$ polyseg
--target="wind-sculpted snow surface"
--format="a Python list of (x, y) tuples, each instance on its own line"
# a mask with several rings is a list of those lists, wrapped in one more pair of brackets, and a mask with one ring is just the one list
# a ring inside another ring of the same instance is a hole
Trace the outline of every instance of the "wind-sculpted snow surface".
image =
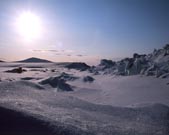
[(45, 90), (35, 83), (31, 83), (26, 81), (16, 81), (11, 82), (4, 82), (0, 83), (0, 119), (1, 117), (0, 126), (0, 134), (23, 135), (33, 135), (37, 134), (48, 135), (116, 135), (156, 135), (168, 135), (169, 131), (169, 107), (161, 104), (152, 104), (130, 108), (128, 107), (115, 107), (108, 105), (100, 105), (85, 101), (69, 95), (69, 94), (55, 92), (50, 90)]
[[(156, 48), (153, 53), (146, 55), (142, 55), (136, 54), (138, 53), (133, 54), (133, 58), (126, 58), (116, 62), (110, 61), (112, 60), (107, 60), (105, 59), (101, 60), (100, 64), (91, 70), (90, 68), (90, 72), (94, 72), (99, 71), (104, 73), (105, 74), (125, 75), (135, 75), (140, 74), (148, 76), (154, 76), (162, 78), (163, 75), (169, 73), (169, 44), (166, 45), (162, 48), (164, 49), (160, 49), (156, 50)], [(166, 77), (168, 77), (167, 75)]]

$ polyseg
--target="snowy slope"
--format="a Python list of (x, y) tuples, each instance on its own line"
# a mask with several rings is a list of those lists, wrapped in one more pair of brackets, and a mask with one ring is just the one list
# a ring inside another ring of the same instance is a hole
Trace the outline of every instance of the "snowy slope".
[[(78, 70), (64, 68), (64, 65), (52, 63), (44, 63), (39, 64), (35, 63), (25, 63), (20, 65), (20, 63), (0, 63), (0, 108), (1, 112), (0, 119), (1, 117), (0, 126), (0, 134), (24, 135), (24, 133), (31, 135), (33, 134), (56, 135), (115, 135), (113, 134), (122, 135), (126, 134), (135, 135), (168, 135), (169, 131), (168, 125), (169, 123), (169, 99), (168, 101), (169, 93), (169, 80), (152, 77), (140, 76), (141, 75), (127, 76), (102, 75), (94, 75), (86, 70), (82, 72)], [(70, 86), (73, 91), (58, 91), (58, 83), (60, 80)], [(20, 74), (3, 72), (20, 66), (27, 71)], [(92, 82), (83, 80), (87, 77), (88, 78), (92, 77), (94, 79)], [(44, 84), (40, 83), (44, 80), (49, 80)], [(49, 78), (56, 78), (56, 82), (51, 79)], [(51, 81), (55, 84), (52, 86), (50, 85)]]
[[(54, 135), (61, 134), (68, 135), (72, 134), (79, 135), (97, 135), (132, 134), (138, 134), (143, 135), (150, 134), (154, 135), (159, 134), (164, 135), (169, 133), (168, 127), (169, 121), (169, 117), (168, 115), (169, 111), (169, 107), (161, 104), (151, 104), (147, 106), (137, 107), (133, 108), (121, 107), (115, 107), (108, 105), (100, 105), (85, 101), (79, 99), (62, 93), (57, 93), (43, 89), (42, 87), (36, 84), (28, 82), (22, 81), (6, 82), (2, 83), (0, 88), (1, 94), (0, 103), (2, 112), (6, 110), (2, 108), (7, 108), (15, 111), (11, 112), (10, 116), (15, 114), (21, 113), (20, 118), (23, 114), (25, 123), (29, 123), (29, 118), (31, 116), (32, 122), (43, 123), (46, 125), (44, 134), (48, 135), (49, 133)], [(14, 119), (16, 123), (20, 124), (18, 117), (8, 117), (8, 112), (2, 115), (7, 118), (5, 122), (9, 120)], [(40, 129), (38, 130), (35, 125), (34, 130), (38, 133), (42, 130)], [(25, 127), (25, 131), (30, 130)], [(22, 128), (22, 134), (24, 131)], [(3, 124), (0, 122), (1, 126)], [(36, 124), (40, 126), (42, 125)], [(16, 132), (14, 128), (14, 132)]]

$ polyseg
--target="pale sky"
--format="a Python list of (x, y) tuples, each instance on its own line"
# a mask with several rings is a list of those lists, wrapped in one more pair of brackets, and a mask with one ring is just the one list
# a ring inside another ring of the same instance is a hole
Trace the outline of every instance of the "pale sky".
[[(95, 62), (103, 58), (112, 59), (127, 57), (131, 57), (133, 53), (151, 53), (154, 48), (160, 48), (169, 42), (169, 0), (0, 0), (0, 59), (11, 61), (19, 60), (31, 57), (38, 57), (58, 62), (63, 61), (76, 61)], [(22, 16), (26, 12), (30, 12), (38, 21), (37, 25), (34, 26), (34, 20), (30, 17)], [(19, 21), (20, 16), (24, 18), (28, 18), (28, 23), (24, 21), (24, 26)], [(28, 36), (32, 36), (30, 40), (27, 40)]]

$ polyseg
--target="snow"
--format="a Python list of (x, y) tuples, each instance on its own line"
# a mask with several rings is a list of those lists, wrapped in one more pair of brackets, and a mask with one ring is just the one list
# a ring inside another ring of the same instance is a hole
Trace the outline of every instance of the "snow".
[(98, 66), (89, 66), (84, 63), (16, 63), (12, 63), (4, 62), (0, 63), (0, 134), (13, 135), (31, 135), (35, 134), (50, 135), (169, 135), (169, 79), (169, 47), (167, 44), (164, 48), (156, 50), (152, 53), (147, 55), (140, 55), (135, 53), (132, 58), (126, 58), (120, 61), (114, 62), (110, 60), (103, 59)]
[[(169, 124), (169, 84), (169, 78), (157, 78), (154, 76), (134, 75), (126, 76), (119, 76), (112, 74), (102, 74), (95, 75), (91, 72), (64, 68), (64, 64), (54, 63), (0, 63), (0, 110), (1, 114), (0, 118), (7, 118), (0, 121), (0, 134), (6, 133), (10, 135), (9, 131), (13, 131), (14, 135), (19, 135), (18, 130), (22, 135), (26, 132), (32, 132), (32, 134), (42, 134), (42, 130), (44, 135), (56, 135), (60, 134), (67, 135), (123, 135), (127, 134), (134, 135), (169, 135), (169, 130), (168, 126)], [(58, 80), (61, 81), (64, 86), (66, 84), (71, 87), (74, 91), (60, 90), (62, 91), (55, 90), (58, 86)], [(4, 72), (18, 67), (22, 67), (27, 71), (19, 74)], [(94, 82), (86, 83), (84, 81), (84, 77), (88, 77), (86, 76), (94, 78)], [(16, 128), (11, 128), (12, 124), (8, 121), (13, 121), (13, 125), (20, 125)], [(23, 119), (24, 123), (28, 123), (28, 125), (24, 127), (22, 122), (18, 119)], [(34, 128), (29, 123), (35, 123)], [(2, 129), (7, 129), (4, 133)], [(51, 83), (56, 85), (51, 86)], [(41, 82), (47, 82), (45, 84)], [(5, 125), (4, 123), (10, 123)]]

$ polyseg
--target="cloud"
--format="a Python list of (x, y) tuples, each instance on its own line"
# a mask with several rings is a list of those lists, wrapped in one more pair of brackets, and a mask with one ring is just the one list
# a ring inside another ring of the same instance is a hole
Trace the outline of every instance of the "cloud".
[(46, 51), (47, 50), (31, 50), (34, 52), (38, 52), (42, 53)]
[(56, 53), (55, 55), (62, 55), (60, 53)]
[(75, 58), (80, 57), (78, 58), (83, 57), (87, 55), (82, 54), (78, 54), (74, 52), (76, 51), (68, 49), (66, 50), (67, 49), (63, 50), (65, 49), (60, 50), (56, 49), (35, 49), (37, 50), (32, 50), (33, 52), (38, 53), (48, 53), (52, 54), (53, 52), (54, 55), (58, 55), (59, 57), (59, 55), (71, 57), (72, 56), (73, 57), (77, 57)]
[(5, 61), (6, 59), (2, 57), (0, 59), (1, 60)]
[(46, 50), (49, 52), (59, 52), (59, 50)]
[(56, 49), (52, 50), (47, 50), (43, 49), (45, 50), (38, 49), (36, 50), (31, 50), (34, 52), (59, 52), (59, 50), (54, 50)]
[(75, 56), (82, 57), (85, 55), (79, 54)]
[(72, 50), (64, 50), (65, 53), (74, 53), (76, 51)]
[(52, 49), (48, 50), (50, 49), (39, 49), (35, 50), (31, 50), (34, 52), (41, 52), (39, 53), (44, 52), (53, 52), (53, 53), (57, 52), (58, 53), (68, 55), (66, 54), (74, 53), (74, 50), (65, 50), (61, 49), (63, 50)]

